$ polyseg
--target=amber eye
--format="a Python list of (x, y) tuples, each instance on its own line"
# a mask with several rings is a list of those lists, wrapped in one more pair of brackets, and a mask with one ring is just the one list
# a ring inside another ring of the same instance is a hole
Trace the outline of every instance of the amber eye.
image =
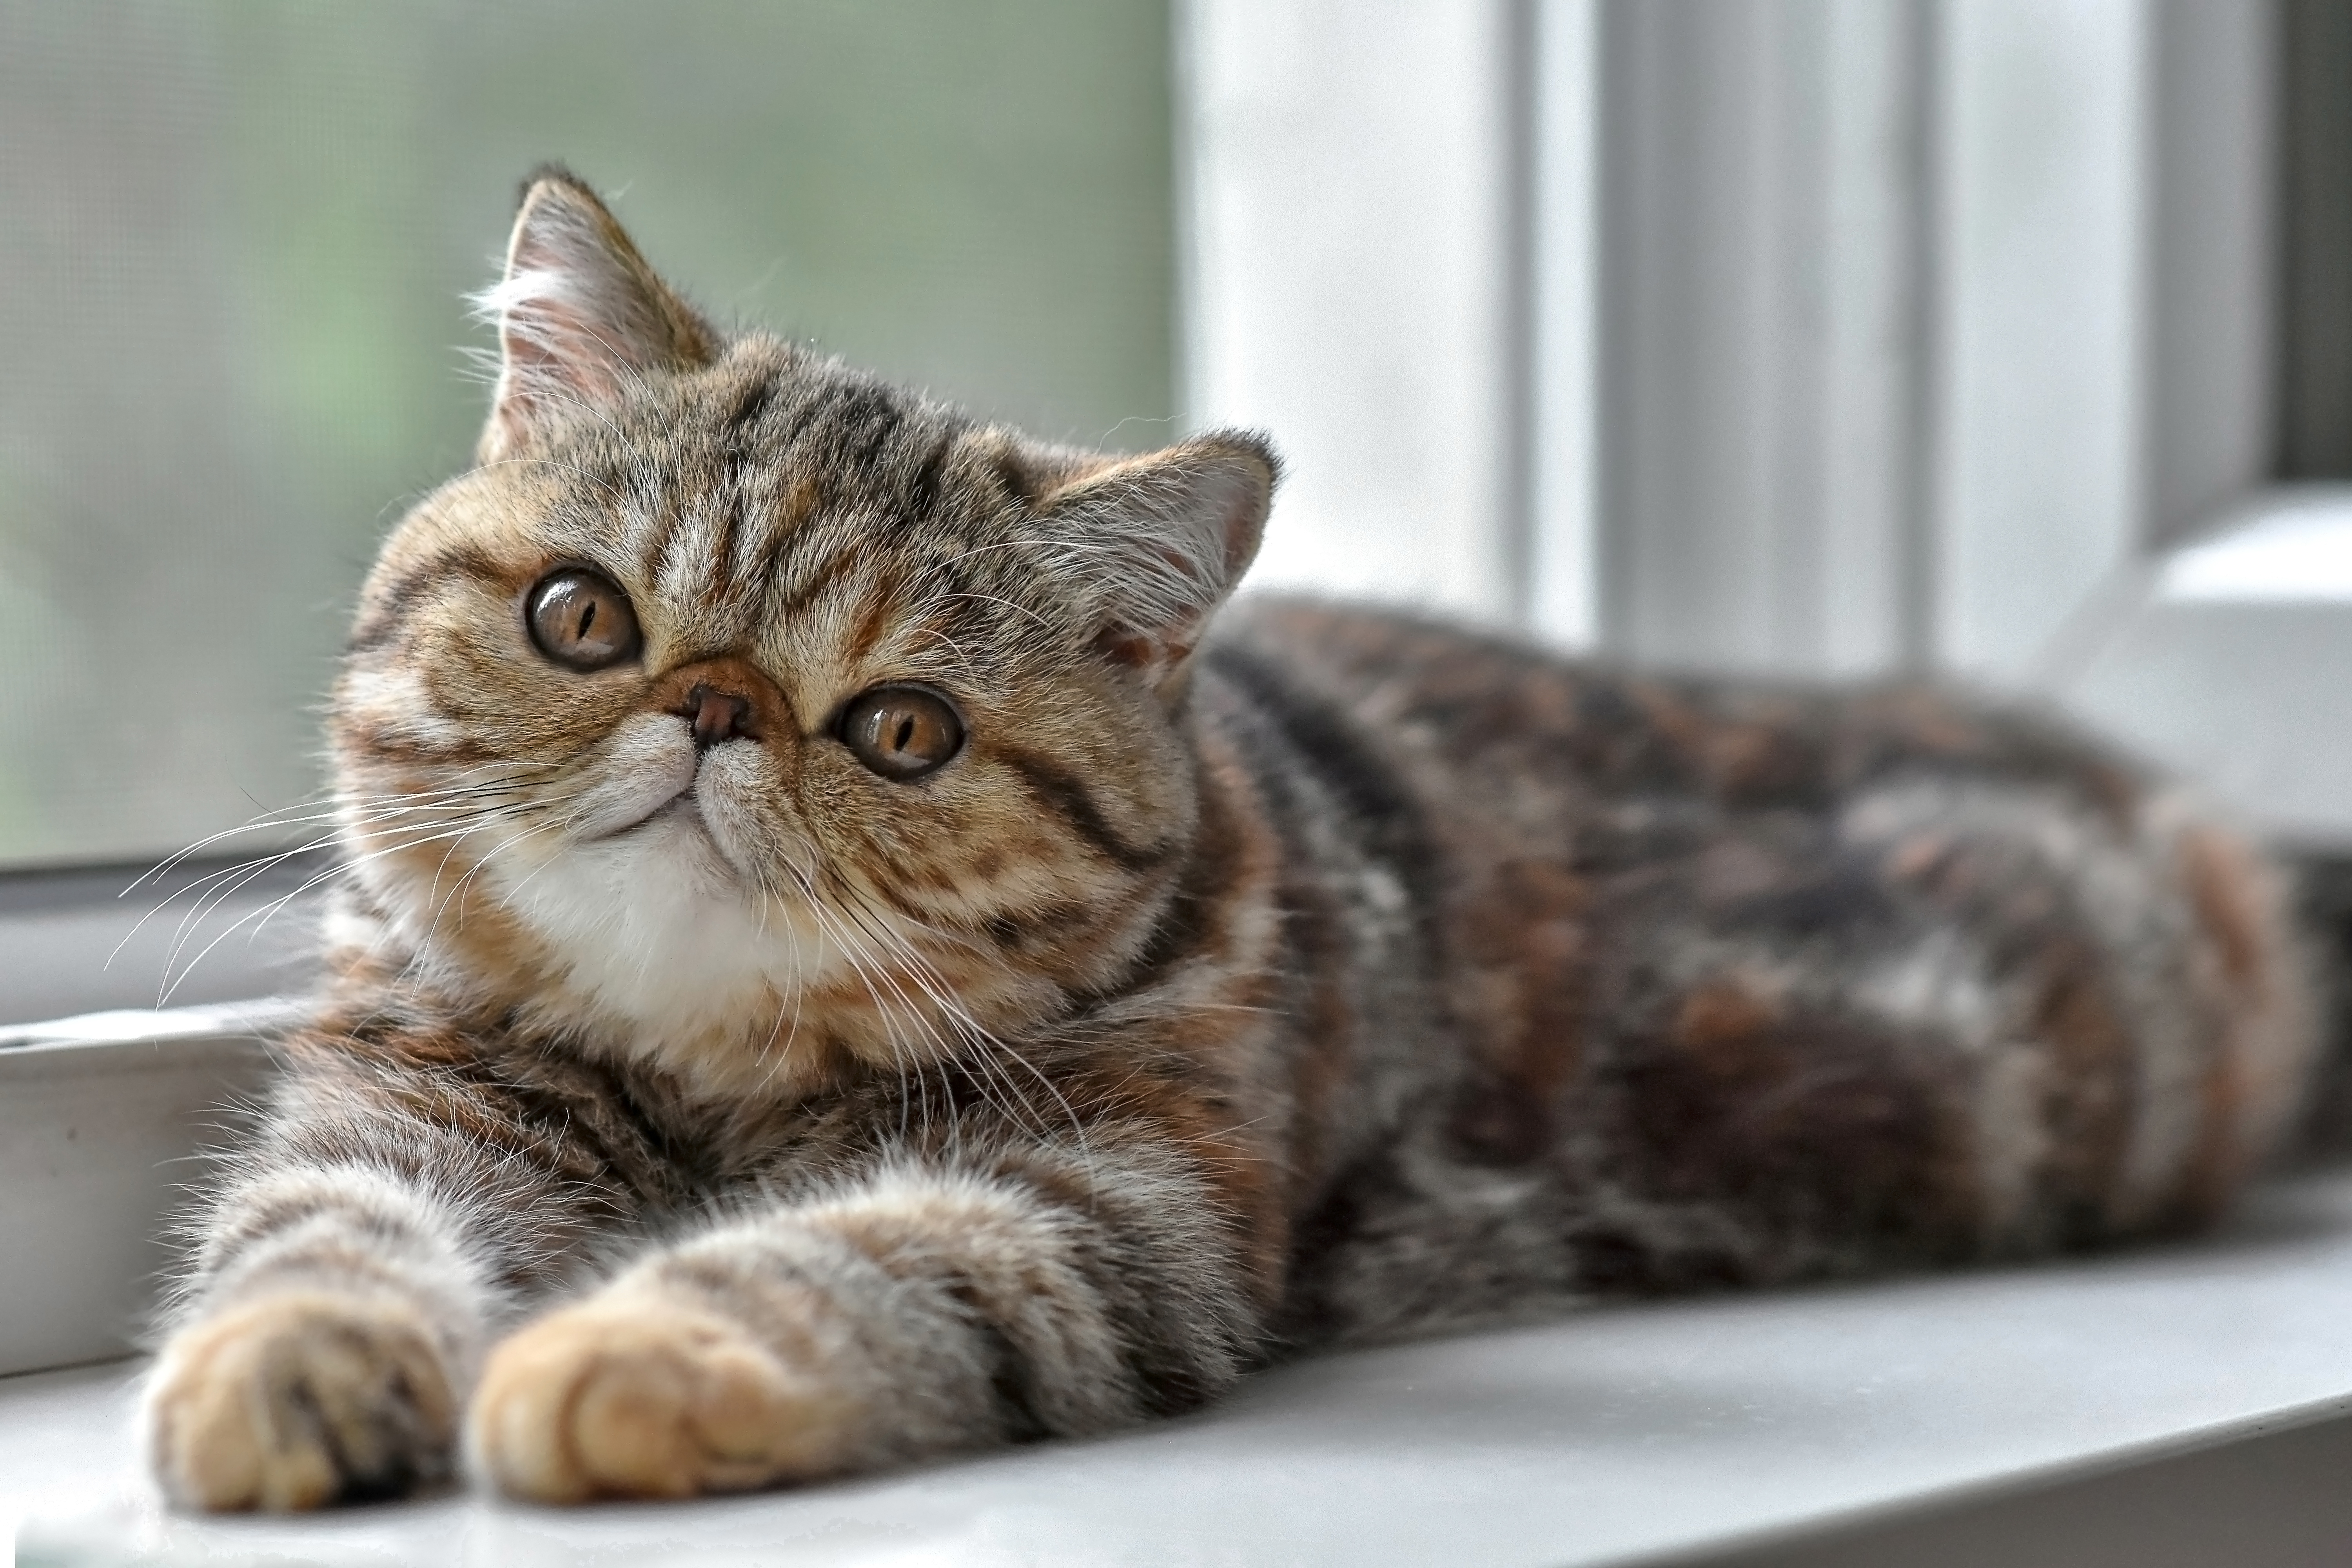
[(605, 668), (636, 657), (642, 641), (634, 612), (626, 595), (604, 576), (583, 569), (570, 568), (551, 574), (532, 588), (528, 605), (528, 626), (536, 647), (551, 660), (568, 668), (584, 672)]
[(884, 686), (855, 698), (843, 712), (838, 737), (868, 768), (887, 779), (908, 781), (936, 770), (956, 756), (964, 740), (964, 728), (957, 712), (944, 699), (924, 689), (905, 686)]

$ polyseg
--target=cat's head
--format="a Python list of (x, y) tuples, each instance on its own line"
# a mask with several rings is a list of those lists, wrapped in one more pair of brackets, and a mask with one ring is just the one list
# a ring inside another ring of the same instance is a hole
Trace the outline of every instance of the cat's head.
[(341, 942), (392, 957), (432, 983), (666, 1061), (721, 1089), (862, 1061), (901, 1064), (1033, 1018), (1129, 964), (1165, 902), (1197, 826), (1197, 764), (1183, 722), (1189, 655), (1255, 552), (1276, 470), (1268, 447), (1247, 435), (1209, 435), (1145, 457), (1109, 457), (1034, 443), (767, 335), (720, 333), (657, 278), (591, 191), (557, 171), (527, 187), (501, 280), (483, 297), (500, 335), (501, 366), (477, 467), (430, 495), (394, 530), (364, 588), (331, 728), (353, 889)]

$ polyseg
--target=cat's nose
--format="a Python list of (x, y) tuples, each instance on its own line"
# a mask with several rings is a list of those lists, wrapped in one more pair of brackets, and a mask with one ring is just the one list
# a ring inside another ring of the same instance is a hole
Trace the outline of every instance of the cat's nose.
[(707, 748), (736, 738), (758, 739), (752, 728), (752, 705), (749, 700), (736, 693), (720, 690), (703, 681), (693, 685), (677, 712), (688, 720), (697, 748)]
[(678, 666), (659, 678), (646, 695), (646, 710), (682, 718), (698, 752), (707, 752), (724, 742), (740, 740), (760, 742), (774, 765), (782, 765), (799, 729), (790, 703), (772, 678), (750, 659), (735, 655), (720, 655)]

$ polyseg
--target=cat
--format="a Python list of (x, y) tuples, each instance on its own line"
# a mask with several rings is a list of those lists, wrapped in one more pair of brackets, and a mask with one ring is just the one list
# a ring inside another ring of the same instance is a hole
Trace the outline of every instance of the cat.
[(757, 331), (724, 335), (659, 279), (589, 187), (552, 168), (528, 183), (488, 313), (502, 358), (477, 466), (428, 496), (393, 531), (362, 594), (329, 727), (347, 871), (329, 922), (329, 978), (257, 1135), (209, 1199), (142, 1409), (153, 1474), (184, 1508), (290, 1510), (408, 1493), (470, 1469), (518, 1499), (669, 1498), (802, 1482), (1195, 1408), (1273, 1356), (1562, 1309), (1615, 1295), (2010, 1258), (2192, 1226), (2214, 1215), (2298, 1113), (2316, 1050), (2323, 977), (2279, 866), (2154, 773), (2046, 720), (1910, 686), (1830, 691), (1643, 676), (1397, 615), (1302, 601), (1224, 603), (1254, 555), (1278, 469), (1258, 436), (1214, 432), (1139, 457), (1042, 445)]

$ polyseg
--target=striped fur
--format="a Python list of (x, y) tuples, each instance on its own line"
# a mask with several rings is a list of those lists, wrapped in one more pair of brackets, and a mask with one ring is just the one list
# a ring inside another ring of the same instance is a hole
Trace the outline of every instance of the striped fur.
[[(268, 1131), (207, 1210), (179, 1325), (150, 1384), (150, 1443), (163, 1486), (191, 1506), (291, 1508), (406, 1490), (451, 1472), (463, 1436), (481, 1474), (520, 1497), (670, 1496), (810, 1479), (1024, 1438), (1094, 1432), (1200, 1404), (1269, 1355), (1651, 1290), (2009, 1257), (2196, 1224), (2217, 1210), (2295, 1111), (2314, 1043), (2315, 983), (2272, 865), (2159, 781), (2053, 726), (1914, 689), (1827, 694), (1640, 678), (1388, 615), (1270, 602), (1208, 619), (1248, 563), (1274, 477), (1262, 443), (1224, 435), (1123, 460), (1042, 447), (757, 333), (725, 341), (659, 284), (592, 195), (558, 174), (530, 188), (499, 291), (507, 364), (478, 467), (433, 494), (395, 531), (364, 591), (331, 720), (348, 862), (323, 1006), (298, 1038)], [(952, 763), (909, 783), (866, 770), (834, 729), (856, 693), (913, 681), (949, 697), (969, 729)], [(599, 571), (635, 605), (641, 656), (584, 675), (539, 655), (525, 627), (531, 584), (562, 566)], [(696, 691), (728, 693), (747, 737), (697, 747)]]

